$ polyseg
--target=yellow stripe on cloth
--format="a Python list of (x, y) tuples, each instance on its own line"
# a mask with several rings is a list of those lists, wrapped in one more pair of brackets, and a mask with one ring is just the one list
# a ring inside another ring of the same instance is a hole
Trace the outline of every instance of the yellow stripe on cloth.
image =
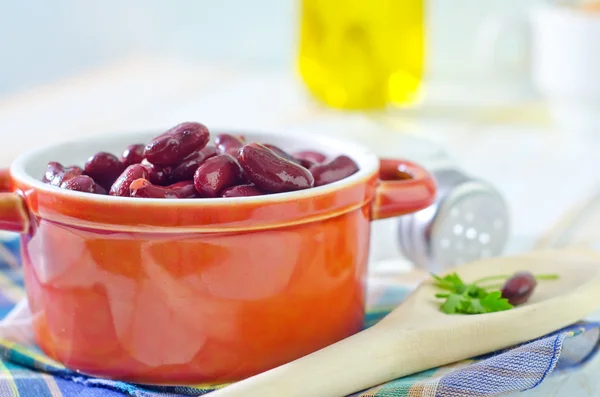
[(48, 389), (53, 397), (63, 397), (63, 394), (60, 389), (58, 385), (53, 377), (47, 374), (41, 374), (42, 379), (46, 382)]
[[(20, 393), (11, 373), (0, 359), (0, 378), (4, 380), (4, 382), (0, 382), (0, 395), (4, 397), (12, 396), (15, 397), (20, 397)], [(30, 397), (28, 396), (22, 396), (25, 397)]]
[(195, 388), (203, 391), (207, 391), (224, 388), (225, 387), (230, 385), (230, 383), (226, 384), (202, 384), (190, 385), (189, 387)]

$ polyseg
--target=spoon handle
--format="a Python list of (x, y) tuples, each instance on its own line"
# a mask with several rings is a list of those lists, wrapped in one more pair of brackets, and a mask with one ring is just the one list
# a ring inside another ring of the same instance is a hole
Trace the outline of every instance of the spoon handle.
[(425, 345), (427, 352), (422, 351), (424, 346), (416, 332), (407, 331), (393, 332), (385, 327), (375, 326), (326, 348), (294, 361), (211, 393), (211, 397), (303, 397), (308, 396), (331, 397), (344, 396), (388, 381), (407, 374), (417, 372), (429, 368), (429, 360), (414, 359), (422, 354), (430, 357), (435, 351)]

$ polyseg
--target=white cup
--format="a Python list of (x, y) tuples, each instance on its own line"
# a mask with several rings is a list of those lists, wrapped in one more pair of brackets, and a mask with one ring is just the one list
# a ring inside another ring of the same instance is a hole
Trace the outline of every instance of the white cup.
[(546, 99), (551, 113), (560, 128), (566, 132), (578, 132), (600, 134), (600, 13), (589, 12), (578, 8), (554, 4), (547, 4), (534, 9), (531, 15), (532, 39), (532, 75), (535, 86)]

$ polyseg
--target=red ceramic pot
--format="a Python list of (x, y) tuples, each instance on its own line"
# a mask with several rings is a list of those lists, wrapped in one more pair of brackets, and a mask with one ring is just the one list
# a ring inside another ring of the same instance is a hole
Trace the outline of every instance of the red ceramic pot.
[(0, 178), (0, 189), (11, 192), (0, 194), (0, 229), (20, 232), (26, 286), (37, 342), (44, 352), (73, 369), (88, 374), (134, 382), (160, 384), (183, 384), (232, 381), (251, 376), (329, 345), (362, 329), (370, 221), (413, 212), (429, 206), (434, 199), (435, 183), (423, 168), (404, 160), (381, 160), (364, 148), (345, 142), (317, 137), (294, 137), (245, 133), (249, 141), (268, 142), (290, 150), (317, 149), (332, 155), (345, 153), (358, 163), (361, 171), (336, 183), (308, 190), (255, 197), (181, 200), (128, 198), (88, 194), (61, 189), (40, 182), (48, 161), (81, 165), (89, 155), (102, 150), (119, 154), (128, 143), (147, 142), (154, 134), (127, 135), (59, 144), (33, 151), (19, 157)]

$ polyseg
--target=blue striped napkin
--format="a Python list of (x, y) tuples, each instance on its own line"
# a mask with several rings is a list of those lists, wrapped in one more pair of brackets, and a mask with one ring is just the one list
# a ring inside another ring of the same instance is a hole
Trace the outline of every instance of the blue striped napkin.
[[(354, 394), (353, 397), (450, 397), (495, 396), (534, 388), (552, 374), (561, 371), (577, 369), (596, 354), (600, 345), (600, 323), (582, 322), (533, 341), (501, 351), (409, 376)], [(34, 397), (169, 397), (198, 396), (210, 393), (215, 387), (151, 387), (89, 377), (73, 372), (47, 357), (29, 340), (24, 339), (18, 311), (15, 305), (25, 313), (23, 282), (18, 264), (18, 241), (12, 236), (0, 235), (0, 319), (0, 354), (0, 396)], [(400, 302), (415, 285), (404, 280), (370, 278), (369, 283), (369, 300), (365, 326), (373, 325)], [(14, 342), (21, 337), (20, 343)]]

